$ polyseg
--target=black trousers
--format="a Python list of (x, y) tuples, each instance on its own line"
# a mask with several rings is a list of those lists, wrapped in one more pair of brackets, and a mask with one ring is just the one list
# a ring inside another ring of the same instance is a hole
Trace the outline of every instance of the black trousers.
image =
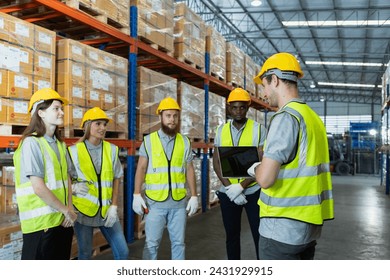
[(22, 260), (68, 260), (70, 259), (73, 234), (73, 227), (65, 228), (61, 226), (26, 234), (23, 234)]
[(226, 235), (226, 242), (227, 256), (229, 260), (241, 260), (241, 255), (240, 241), (241, 223), (242, 212), (245, 207), (246, 213), (250, 227), (256, 252), (257, 259), (259, 259), (259, 254), (258, 250), (259, 246), (259, 224), (260, 220), (259, 215), (259, 207), (257, 203), (260, 195), (260, 190), (250, 195), (247, 195), (246, 198), (248, 202), (243, 205), (238, 205), (231, 201), (225, 193), (217, 192), (217, 195), (220, 201), (221, 212)]

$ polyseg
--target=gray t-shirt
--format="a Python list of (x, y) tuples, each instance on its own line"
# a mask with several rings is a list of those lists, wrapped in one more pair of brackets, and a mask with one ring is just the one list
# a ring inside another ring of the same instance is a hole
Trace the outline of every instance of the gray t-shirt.
[[(296, 153), (299, 129), (299, 124), (297, 120), (288, 113), (282, 113), (275, 115), (271, 122), (267, 136), (267, 143), (265, 148), (263, 157), (272, 159), (282, 164), (290, 161), (294, 159)], [(292, 245), (300, 245), (308, 243), (319, 238), (321, 234), (322, 226), (314, 225), (295, 220), (282, 218), (262, 218), (260, 223), (259, 230), (261, 236)]]
[[(101, 163), (102, 155), (102, 142), (96, 146), (91, 143), (87, 140), (85, 140), (86, 146), (88, 151), (90, 155), (96, 171), (100, 171), (102, 162)], [(81, 224), (88, 226), (98, 227), (99, 226), (103, 226), (105, 222), (101, 216), (101, 210), (99, 210), (96, 216), (92, 217), (85, 216), (81, 213), (78, 214), (77, 221)], [(122, 166), (118, 157), (117, 157), (113, 163), (114, 175), (115, 179), (123, 177), (123, 171)], [(71, 165), (70, 172), (72, 178), (78, 178), (77, 173), (74, 166), (72, 161)], [(119, 193), (118, 195), (124, 195)]]
[[(238, 146), (238, 143), (240, 139), (242, 133), (246, 125), (246, 123), (239, 129), (238, 129), (233, 125), (232, 120), (228, 120), (232, 123), (230, 125), (233, 144), (234, 146)], [(258, 145), (258, 147), (263, 146), (266, 136), (266, 130), (263, 126), (259, 124), (260, 126), (260, 137)], [(260, 189), (260, 186), (257, 184), (249, 188), (245, 188), (243, 192), (244, 194), (245, 195), (249, 195), (254, 193)], [(220, 133), (216, 133), (216, 135), (214, 141), (214, 146), (216, 147), (221, 146), (221, 137)], [(223, 193), (226, 193), (226, 189), (224, 185), (221, 185), (219, 191)]]
[[(178, 201), (173, 200), (171, 196), (167, 200), (162, 202), (157, 202), (150, 199), (146, 196), (146, 201), (148, 205), (153, 207), (166, 209), (169, 208), (181, 208), (186, 207), (186, 201), (185, 199)], [(175, 137), (171, 137), (166, 134), (159, 128), (158, 134), (168, 160), (170, 160), (174, 147)], [(146, 151), (144, 141), (140, 147), (139, 152), (139, 156), (148, 158), (148, 155)], [(193, 155), (191, 149), (185, 155), (186, 162), (188, 163), (193, 160)]]
[[(21, 177), (20, 179), (22, 184), (30, 180), (29, 177), (34, 176), (39, 177), (44, 179), (45, 175), (43, 154), (42, 154), (39, 143), (32, 137), (28, 137), (23, 140), (21, 151), (21, 158), (23, 159), (21, 163)], [(60, 157), (57, 145), (57, 140), (54, 135), (53, 138), (46, 135), (44, 137), (56, 154), (59, 161), (60, 161)], [(68, 153), (66, 153), (67, 167), (68, 172), (70, 172), (71, 165), (71, 161)]]

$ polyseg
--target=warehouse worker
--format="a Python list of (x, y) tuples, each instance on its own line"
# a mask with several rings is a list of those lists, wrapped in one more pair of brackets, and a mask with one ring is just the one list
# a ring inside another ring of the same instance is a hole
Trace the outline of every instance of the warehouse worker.
[(115, 145), (104, 140), (108, 122), (111, 121), (103, 110), (97, 107), (95, 107), (85, 112), (82, 121), (81, 126), (84, 130), (84, 135), (73, 145), (68, 148), (74, 167), (71, 173), (73, 180), (73, 204), (79, 213), (77, 220), (74, 226), (77, 239), (78, 249), (78, 260), (92, 259), (92, 249), (94, 228), (99, 228), (105, 238), (111, 247), (113, 254), (115, 260), (124, 260), (128, 258), (129, 250), (126, 242), (121, 224), (118, 217), (118, 195), (124, 195), (119, 193), (119, 187), (120, 179), (123, 175), (123, 170), (118, 155), (118, 147)]
[(63, 123), (64, 114), (62, 106), (67, 105), (68, 101), (51, 88), (44, 88), (35, 92), (30, 99), (28, 110), (32, 117), (29, 124), (22, 135), (20, 143), (14, 155), (16, 197), (17, 199), (21, 228), (23, 235), (22, 260), (65, 260), (70, 258), (73, 230), (72, 226), (77, 217), (72, 207), (71, 192), (68, 188), (68, 158), (65, 144), (62, 140), (58, 129)]
[[(217, 149), (214, 149), (213, 162), (213, 166), (216, 174), (221, 181), (222, 185), (217, 194), (220, 202), (223, 222), (226, 234), (226, 244), (227, 256), (229, 260), (239, 260), (241, 257), (240, 243), (241, 221), (242, 210), (245, 208), (255, 246), (257, 260), (258, 258), (258, 245), (259, 235), (258, 231), (259, 221), (258, 215), (259, 209), (257, 202), (260, 192), (260, 187), (253, 178), (244, 178), (240, 179), (234, 178), (223, 178), (219, 161), (219, 154)], [(222, 125), (217, 128), (214, 143), (214, 147), (223, 146), (253, 146), (258, 147), (259, 157), (261, 158), (263, 145), (266, 133), (264, 127), (258, 123), (246, 117), (251, 101), (249, 93), (241, 88), (236, 88), (230, 92), (227, 102), (228, 104), (228, 111), (233, 119)]]
[(323, 123), (316, 113), (304, 102), (299, 98), (297, 85), (298, 79), (303, 77), (303, 73), (297, 59), (289, 53), (277, 53), (267, 59), (259, 73), (253, 80), (257, 83), (264, 86), (264, 94), (270, 105), (279, 109), (271, 119), (261, 164), (254, 164), (248, 171), (252, 176), (255, 172), (256, 179), (262, 189), (259, 200), (261, 221), (259, 226), (260, 240), (259, 250), (261, 259), (314, 259), (316, 241), (320, 236), (324, 220), (334, 219), (331, 177), (329, 170), (329, 161), (328, 146), (326, 130)]
[[(192, 153), (190, 140), (178, 132), (179, 125), (180, 107), (173, 98), (167, 97), (160, 102), (156, 112), (160, 116), (161, 128), (157, 131), (145, 136), (139, 151), (139, 158), (135, 176), (135, 182), (133, 206), (133, 211), (139, 215), (147, 214), (145, 220), (145, 245), (143, 253), (143, 259), (156, 260), (165, 225), (167, 227), (171, 243), (171, 259), (176, 260), (185, 260), (185, 244), (186, 210), (190, 216), (196, 213), (198, 209), (198, 200), (196, 190), (195, 172), (192, 161)], [(186, 207), (186, 183), (189, 187), (191, 195)], [(141, 195), (141, 188), (145, 181), (145, 188), (146, 204)]]

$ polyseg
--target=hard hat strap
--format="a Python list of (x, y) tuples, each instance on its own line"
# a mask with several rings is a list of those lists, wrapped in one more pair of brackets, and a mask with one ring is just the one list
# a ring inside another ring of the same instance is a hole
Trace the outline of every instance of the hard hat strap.
[(284, 79), (296, 82), (298, 81), (298, 73), (291, 71), (283, 71), (279, 69), (274, 68), (267, 71), (266, 71), (261, 77), (262, 80), (263, 78), (274, 74), (275, 75), (279, 78), (282, 79)]
[(38, 105), (46, 101), (44, 100), (40, 100), (36, 102), (33, 104), (33, 106), (31, 112), (31, 117), (35, 112), (36, 110)]

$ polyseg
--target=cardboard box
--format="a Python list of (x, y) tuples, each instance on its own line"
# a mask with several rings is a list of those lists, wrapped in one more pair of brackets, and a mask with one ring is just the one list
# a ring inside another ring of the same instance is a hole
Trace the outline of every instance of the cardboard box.
[(42, 27), (34, 24), (34, 47), (36, 51), (41, 52), (46, 52), (46, 53), (55, 55), (56, 53), (56, 34), (55, 32)]
[(3, 173), (2, 180), (2, 185), (7, 186), (15, 186), (15, 182), (14, 178), (15, 168), (14, 166), (3, 166), (2, 169), (2, 175)]
[(58, 84), (57, 87), (57, 92), (62, 96), (69, 100), (69, 104), (73, 104), (79, 106), (83, 106), (83, 108), (86, 104), (86, 100), (85, 89), (83, 85), (81, 84), (74, 84), (70, 86), (66, 84)]
[(5, 98), (0, 97), (0, 123), (5, 123), (7, 119), (7, 109), (8, 99), (3, 99)]
[(86, 67), (86, 76), (85, 85), (90, 88), (106, 91), (111, 92), (115, 92), (115, 88), (116, 76), (114, 73), (107, 71), (104, 69), (93, 67)]
[(56, 75), (57, 84), (64, 84), (67, 86), (69, 86), (73, 84), (85, 84), (85, 67), (84, 63), (76, 61), (68, 60), (59, 60), (61, 61), (57, 61), (57, 77)]
[(15, 44), (25, 46), (34, 46), (34, 25), (28, 22), (12, 16), (8, 16), (6, 25), (6, 30), (9, 32), (9, 36), (8, 41)]
[(30, 99), (33, 93), (33, 80), (32, 75), (25, 74), (19, 73), (15, 73), (11, 71), (8, 71), (8, 90), (7, 88), (8, 97), (13, 98), (26, 99)]
[(28, 112), (28, 108), (29, 100), (15, 99), (8, 99), (9, 106), (7, 106), (7, 120), (5, 120), (9, 123), (14, 124), (28, 125), (30, 121), (30, 115)]
[(55, 88), (55, 77), (44, 77), (34, 76), (33, 89), (33, 93), (38, 90), (44, 88)]
[(83, 107), (73, 104), (64, 107), (64, 114), (65, 112), (64, 119), (64, 126), (68, 128), (75, 129), (81, 129), (80, 127), (83, 115), (88, 108)]
[(54, 81), (55, 75), (55, 67), (56, 63), (55, 56), (52, 54), (48, 54), (40, 52), (35, 52), (34, 57), (34, 74), (35, 76), (44, 77)]
[(15, 187), (13, 186), (0, 186), (0, 213), (14, 215), (18, 214), (17, 213), (17, 203), (16, 198)]
[(8, 74), (7, 70), (3, 69), (0, 69), (0, 96), (7, 96), (8, 84)]
[(30, 49), (20, 46), (16, 46), (11, 44), (3, 44), (6, 49), (6, 67), (1, 67), (11, 71), (15, 73), (21, 73), (31, 75), (33, 72), (33, 66), (34, 50)]
[(84, 63), (86, 58), (86, 53), (85, 48), (88, 47), (84, 44), (74, 40), (70, 39), (64, 39), (57, 41), (57, 60), (70, 60)]
[(102, 100), (102, 94), (99, 90), (88, 88), (86, 90), (86, 106), (89, 107), (97, 107), (102, 108), (103, 101)]

